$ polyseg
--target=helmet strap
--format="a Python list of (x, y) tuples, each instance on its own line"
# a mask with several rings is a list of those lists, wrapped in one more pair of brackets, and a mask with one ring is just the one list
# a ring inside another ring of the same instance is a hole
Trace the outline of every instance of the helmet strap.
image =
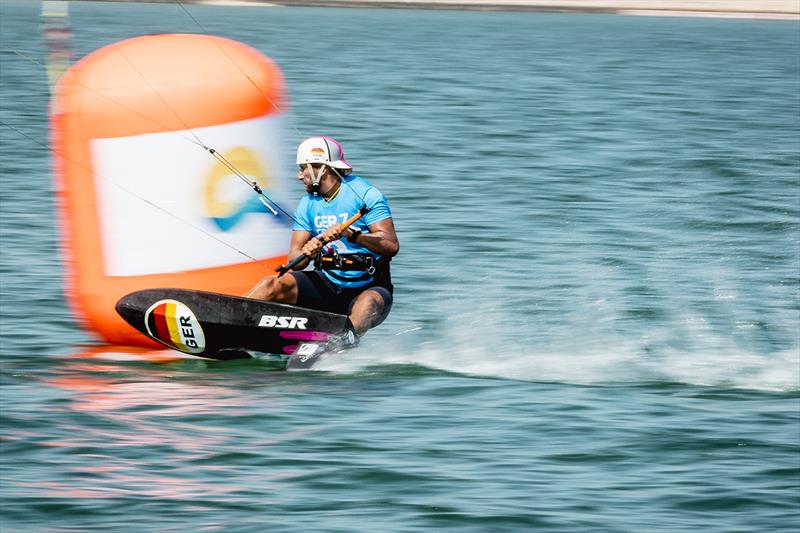
[(319, 192), (320, 184), (322, 176), (325, 170), (324, 164), (320, 169), (319, 174), (317, 175), (312, 164), (307, 162), (307, 168), (311, 175), (312, 179), (312, 194), (316, 196)]

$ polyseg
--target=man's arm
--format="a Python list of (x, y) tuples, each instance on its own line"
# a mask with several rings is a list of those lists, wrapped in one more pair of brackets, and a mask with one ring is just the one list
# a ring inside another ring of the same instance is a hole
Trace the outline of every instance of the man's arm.
[[(356, 242), (371, 251), (387, 257), (394, 257), (399, 251), (400, 245), (394, 226), (392, 218), (386, 218), (368, 226), (370, 231), (369, 233), (363, 233), (358, 236)], [(345, 232), (346, 236), (352, 235), (352, 228), (348, 228)]]
[[(392, 257), (396, 255), (399, 251), (399, 241), (391, 218), (385, 218), (368, 226), (370, 233), (362, 233), (357, 238), (357, 243), (371, 251), (385, 256)], [(353, 231), (352, 226), (342, 231), (341, 224), (337, 224), (327, 229), (320, 237), (327, 242), (331, 242), (338, 239), (353, 236)], [(312, 244), (316, 239), (311, 239), (307, 246)]]
[(306, 255), (307, 259), (294, 266), (294, 270), (301, 270), (307, 266), (310, 260), (317, 252), (305, 253), (304, 250), (307, 244), (311, 244), (311, 241), (317, 241), (317, 239), (312, 239), (312, 236), (310, 232), (301, 230), (294, 230), (292, 232), (290, 244), (290, 250), (288, 254), (288, 261), (290, 264), (293, 260), (302, 255)]

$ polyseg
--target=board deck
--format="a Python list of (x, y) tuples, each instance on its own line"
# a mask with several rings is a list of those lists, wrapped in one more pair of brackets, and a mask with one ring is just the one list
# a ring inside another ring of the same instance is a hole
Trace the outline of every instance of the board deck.
[(148, 337), (175, 350), (198, 357), (223, 360), (251, 357), (270, 362), (273, 366), (295, 368), (309, 367), (324, 353), (358, 343), (347, 316), (283, 304), (209, 292), (184, 289), (158, 288), (138, 291), (126, 295), (117, 302), (116, 310), (130, 325)]

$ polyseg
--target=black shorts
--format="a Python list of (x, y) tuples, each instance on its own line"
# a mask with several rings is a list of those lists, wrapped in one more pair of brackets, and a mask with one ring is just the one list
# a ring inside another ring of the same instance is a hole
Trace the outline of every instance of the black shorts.
[(373, 284), (357, 288), (347, 288), (336, 285), (319, 271), (296, 271), (291, 273), (297, 282), (298, 292), (297, 306), (331, 312), (339, 314), (349, 315), (352, 306), (357, 296), (367, 290), (375, 291), (383, 298), (384, 304), (383, 312), (379, 319), (373, 323), (373, 327), (383, 322), (390, 312), (393, 301), (393, 288), (390, 283), (388, 287), (377, 284)]

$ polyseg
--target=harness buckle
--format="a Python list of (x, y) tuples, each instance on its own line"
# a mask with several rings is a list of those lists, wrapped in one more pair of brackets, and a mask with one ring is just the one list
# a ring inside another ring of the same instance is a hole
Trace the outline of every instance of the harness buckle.
[(372, 256), (367, 256), (365, 261), (368, 266), (367, 265), (366, 271), (369, 275), (373, 275), (376, 271), (376, 268), (374, 264), (374, 257)]

